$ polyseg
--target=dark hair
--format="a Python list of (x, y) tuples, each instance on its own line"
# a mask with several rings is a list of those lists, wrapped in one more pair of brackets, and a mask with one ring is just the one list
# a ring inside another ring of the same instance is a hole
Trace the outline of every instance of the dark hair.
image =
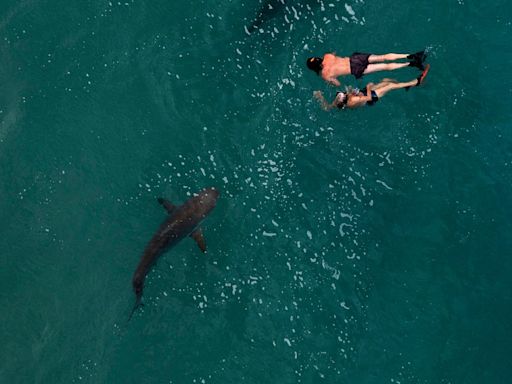
[(323, 58), (317, 57), (311, 57), (307, 59), (307, 67), (315, 72), (316, 72), (317, 75), (320, 75), (320, 73), (323, 68), (322, 61), (323, 63)]

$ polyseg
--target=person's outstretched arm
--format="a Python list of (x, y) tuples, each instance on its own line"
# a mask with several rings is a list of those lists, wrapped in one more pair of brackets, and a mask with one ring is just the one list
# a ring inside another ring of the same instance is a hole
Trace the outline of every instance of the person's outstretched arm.
[(342, 85), (341, 84), (339, 80), (337, 78), (331, 77), (332, 78), (328, 78), (327, 80), (329, 84), (333, 85), (338, 87)]
[(368, 83), (366, 87), (366, 101), (371, 101), (372, 99), (372, 88), (374, 84), (372, 83)]
[(328, 103), (324, 97), (321, 91), (315, 91), (314, 90), (313, 95), (320, 103), (323, 110), (327, 111), (331, 109), (334, 108), (334, 104), (332, 103)]

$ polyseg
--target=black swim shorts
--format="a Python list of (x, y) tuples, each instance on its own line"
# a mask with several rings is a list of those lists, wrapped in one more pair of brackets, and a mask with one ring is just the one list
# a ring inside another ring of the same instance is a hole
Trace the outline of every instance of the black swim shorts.
[(356, 80), (362, 77), (364, 72), (367, 67), (369, 63), (369, 56), (372, 54), (365, 53), (355, 52), (349, 57), (351, 72), (351, 74), (355, 76)]

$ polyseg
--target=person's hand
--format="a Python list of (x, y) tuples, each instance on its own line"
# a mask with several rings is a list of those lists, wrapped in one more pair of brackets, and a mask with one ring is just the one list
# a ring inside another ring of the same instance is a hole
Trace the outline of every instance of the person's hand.
[(370, 88), (374, 86), (374, 83), (371, 82), (367, 84), (367, 88), (370, 87)]
[(319, 98), (322, 96), (322, 92), (318, 90), (317, 90), (313, 92), (313, 96), (318, 99)]

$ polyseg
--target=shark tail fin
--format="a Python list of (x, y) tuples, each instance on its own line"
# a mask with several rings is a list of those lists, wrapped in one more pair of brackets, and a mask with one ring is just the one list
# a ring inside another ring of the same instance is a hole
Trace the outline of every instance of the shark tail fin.
[(136, 302), (129, 316), (128, 321), (130, 321), (134, 313), (139, 307), (143, 307), (145, 305), (141, 302), (141, 298), (137, 298)]

